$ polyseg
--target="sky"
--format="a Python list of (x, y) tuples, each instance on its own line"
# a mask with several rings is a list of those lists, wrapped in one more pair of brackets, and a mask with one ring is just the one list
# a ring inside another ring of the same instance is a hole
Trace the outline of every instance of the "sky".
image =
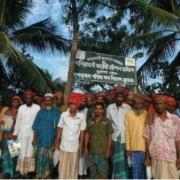
[[(61, 22), (61, 14), (62, 10), (61, 7), (61, 3), (57, 0), (49, 0), (49, 4), (45, 3), (45, 1), (43, 0), (33, 0), (34, 6), (35, 7), (31, 10), (31, 14), (27, 16), (26, 21), (27, 26), (50, 17), (52, 17), (53, 21), (55, 22), (59, 29), (59, 33), (65, 37), (66, 38), (70, 38), (68, 28), (66, 25)], [(33, 62), (41, 68), (44, 69), (48, 69), (54, 80), (55, 79), (61, 76), (61, 79), (65, 81), (67, 80), (67, 76), (69, 63), (69, 56), (65, 56), (64, 54), (57, 54), (53, 55), (52, 53), (48, 52), (45, 54), (36, 53), (29, 49), (26, 50), (34, 57)], [(145, 59), (140, 59), (138, 60), (137, 61), (137, 70), (145, 61)], [(102, 13), (106, 16), (110, 16), (108, 12)], [(127, 57), (132, 57), (131, 55)]]
[[(33, 3), (34, 7), (31, 11), (31, 14), (27, 16), (26, 21), (27, 26), (50, 17), (51, 17), (54, 22), (55, 22), (59, 29), (59, 33), (65, 37), (70, 39), (69, 34), (68, 27), (67, 27), (60, 22), (61, 14), (61, 5), (59, 1), (57, 0), (49, 0), (49, 4), (45, 3), (44, 0), (33, 0)], [(50, 51), (45, 54), (34, 52), (30, 49), (27, 49), (27, 53), (28, 51), (33, 57), (33, 62), (41, 68), (44, 69), (48, 69), (50, 73), (53, 77), (53, 79), (60, 77), (64, 80), (68, 79), (67, 78), (68, 69), (69, 63), (69, 56), (65, 56), (64, 54), (56, 53), (54, 56)]]

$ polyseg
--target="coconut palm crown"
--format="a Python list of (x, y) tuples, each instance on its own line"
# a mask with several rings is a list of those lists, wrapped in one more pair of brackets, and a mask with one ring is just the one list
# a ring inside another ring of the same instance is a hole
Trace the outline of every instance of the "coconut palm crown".
[(33, 87), (42, 93), (51, 92), (55, 88), (53, 84), (49, 81), (40, 69), (19, 50), (23, 47), (30, 48), (35, 51), (40, 53), (44, 53), (50, 51), (53, 53), (64, 53), (65, 55), (69, 52), (70, 46), (71, 41), (58, 34), (58, 30), (56, 25), (54, 25), (51, 18), (46, 19), (36, 23), (29, 26), (26, 26), (25, 20), (28, 15), (33, 7), (32, 1), (28, 0), (1, 0), (0, 3), (0, 59), (7, 68), (11, 68), (14, 63), (18, 63), (20, 73), (22, 76), (22, 78), (29, 82), (30, 87), (33, 81)]

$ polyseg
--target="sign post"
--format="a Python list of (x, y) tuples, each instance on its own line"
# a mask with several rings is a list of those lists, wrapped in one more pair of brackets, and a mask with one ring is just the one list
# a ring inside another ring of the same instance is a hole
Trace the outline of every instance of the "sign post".
[(93, 52), (83, 51), (77, 51), (76, 58), (75, 66), (74, 77), (83, 80), (92, 81), (108, 83), (113, 83), (127, 85), (137, 85), (136, 78), (136, 65), (135, 58), (127, 58), (119, 56), (112, 55)]

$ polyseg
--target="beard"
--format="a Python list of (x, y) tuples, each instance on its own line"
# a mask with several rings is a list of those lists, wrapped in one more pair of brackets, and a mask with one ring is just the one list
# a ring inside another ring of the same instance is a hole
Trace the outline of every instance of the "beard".
[(81, 111), (85, 109), (85, 106), (79, 106), (79, 111)]
[(58, 107), (60, 107), (64, 104), (62, 103), (56, 103), (57, 108)]
[(144, 112), (144, 109), (134, 109), (135, 114), (139, 116), (140, 115)]
[(116, 104), (118, 107), (122, 105), (124, 103), (121, 101), (116, 101)]
[(87, 104), (86, 106), (88, 109), (92, 107), (93, 105), (92, 104), (90, 105)]
[(26, 103), (27, 106), (30, 107), (33, 103), (34, 102), (30, 102)]
[(52, 108), (52, 106), (46, 106), (46, 110), (51, 110)]

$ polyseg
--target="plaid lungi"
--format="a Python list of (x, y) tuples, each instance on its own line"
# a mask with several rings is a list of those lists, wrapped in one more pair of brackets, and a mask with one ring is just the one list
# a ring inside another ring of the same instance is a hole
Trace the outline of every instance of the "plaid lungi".
[(39, 178), (44, 179), (50, 175), (52, 175), (53, 169), (53, 162), (52, 157), (54, 148), (53, 147), (51, 148), (45, 148), (43, 147), (38, 149), (38, 155), (36, 169), (36, 176), (37, 180)]
[(146, 178), (145, 171), (144, 161), (145, 159), (145, 152), (138, 151), (136, 152), (131, 152), (132, 169), (132, 175), (133, 179), (144, 179)]
[(18, 157), (17, 167), (16, 165), (16, 171), (20, 171), (21, 175), (25, 175), (29, 173), (29, 172), (33, 172), (35, 171), (35, 167), (36, 163), (35, 158), (27, 157), (22, 157), (20, 154)]
[(121, 139), (122, 138), (118, 137), (117, 141), (112, 141), (112, 152), (111, 156), (112, 162), (112, 179), (128, 179), (129, 177), (129, 169), (126, 156), (126, 151), (125, 144), (121, 144), (120, 141), (121, 143)]
[(6, 138), (2, 140), (3, 142), (3, 146), (2, 161), (2, 167), (3, 173), (9, 173), (11, 178), (16, 178), (20, 176), (20, 174), (17, 170), (16, 172), (16, 167), (18, 159), (18, 157), (15, 157), (11, 158), (8, 148), (7, 144), (7, 140), (8, 140), (10, 139)]
[(105, 154), (100, 154), (102, 155), (96, 154), (90, 154), (89, 157), (90, 174), (90, 178), (93, 179), (107, 179), (107, 178), (109, 167), (107, 159), (105, 158)]

